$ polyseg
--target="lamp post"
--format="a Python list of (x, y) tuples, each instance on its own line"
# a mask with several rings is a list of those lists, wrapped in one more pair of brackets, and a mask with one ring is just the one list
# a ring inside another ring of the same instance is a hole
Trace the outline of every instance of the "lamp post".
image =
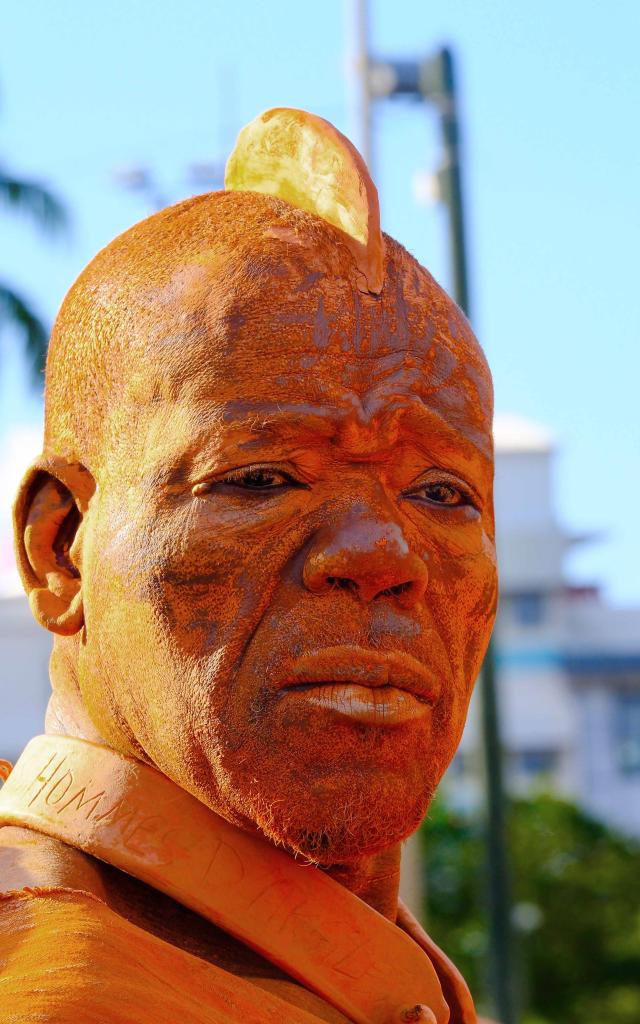
[[(368, 61), (368, 94), (372, 100), (406, 98), (427, 104), (436, 110), (439, 119), (443, 150), (443, 162), (438, 174), (438, 193), (447, 210), (449, 223), (451, 278), (454, 298), (466, 315), (470, 317), (470, 303), (460, 149), (460, 121), (458, 116), (454, 56), (446, 46), (424, 61)], [(489, 919), (491, 980), (496, 1012), (502, 1024), (515, 1024), (512, 989), (511, 932), (508, 864), (504, 826), (504, 793), (495, 668), (495, 649), (491, 642), (482, 667), (480, 681), (483, 759), (486, 779), (486, 847)]]

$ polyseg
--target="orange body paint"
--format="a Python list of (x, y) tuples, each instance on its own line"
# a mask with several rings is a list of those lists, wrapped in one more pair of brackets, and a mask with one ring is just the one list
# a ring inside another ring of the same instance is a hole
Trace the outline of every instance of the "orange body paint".
[[(146, 765), (237, 829), (314, 864), (391, 922), (396, 922), (400, 842), (415, 830), (459, 742), (472, 688), (492, 629), (497, 593), (492, 498), (491, 380), (484, 356), (464, 317), (431, 277), (399, 244), (379, 232), (374, 188), (358, 155), (319, 119), (286, 110), (260, 120), (256, 152), (269, 151), (268, 173), (252, 164), (253, 191), (244, 191), (236, 159), (231, 191), (193, 198), (141, 222), (99, 253), (69, 292), (56, 323), (47, 364), (44, 451), (24, 479), (15, 509), (17, 557), (35, 617), (55, 634), (47, 731), (93, 741)], [(229, 986), (251, 978), (289, 1005), (327, 1022), (350, 1019), (318, 991), (312, 992), (276, 960), (256, 952), (169, 897), (56, 839), (14, 825), (0, 829), (1, 888), (89, 891), (119, 920), (120, 952), (135, 948), (137, 929), (175, 951), (226, 972)], [(92, 961), (102, 987), (123, 970), (139, 1004), (146, 984), (124, 953), (121, 963)], [(441, 981), (453, 1022), (472, 1022), (473, 1006), (443, 967)], [(46, 914), (91, 913), (92, 904), (49, 895)], [(34, 930), (21, 932), (15, 971), (24, 971)], [(186, 995), (184, 1020), (227, 1020), (212, 1009), (192, 1019)], [(302, 151), (318, 155), (298, 171)], [(317, 185), (329, 174), (330, 197)], [(78, 1002), (69, 976), (69, 1007)]]

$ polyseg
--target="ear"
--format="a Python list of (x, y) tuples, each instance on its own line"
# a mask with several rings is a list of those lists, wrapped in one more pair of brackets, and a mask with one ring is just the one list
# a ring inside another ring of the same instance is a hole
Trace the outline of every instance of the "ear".
[(18, 566), (33, 615), (38, 623), (52, 632), (67, 636), (78, 632), (85, 622), (82, 599), (81, 558), (82, 526), (90, 498), (95, 490), (95, 480), (82, 464), (42, 456), (32, 465), (23, 478), (14, 506), (14, 533)]

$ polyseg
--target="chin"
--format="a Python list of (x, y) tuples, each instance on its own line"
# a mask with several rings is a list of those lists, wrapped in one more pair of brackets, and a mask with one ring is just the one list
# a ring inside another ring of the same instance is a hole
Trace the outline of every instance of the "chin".
[(388, 776), (371, 780), (346, 771), (342, 784), (330, 785), (325, 781), (321, 787), (321, 793), (301, 784), (297, 793), (289, 787), (286, 794), (261, 794), (254, 797), (249, 813), (253, 822), (269, 841), (284, 848), (293, 855), (323, 866), (349, 863), (392, 847), (408, 837), (418, 828), (426, 812), (436, 787), (423, 773), (419, 786), (411, 785), (409, 779)]
[(436, 718), (420, 727), (406, 726), (390, 729), (360, 729), (325, 721), (322, 716), (299, 723), (271, 722), (261, 730), (222, 728), (219, 722), (202, 729), (199, 758), (183, 758), (177, 775), (184, 781), (186, 764), (190, 769), (189, 784), (181, 783), (221, 817), (250, 832), (259, 831), (270, 842), (297, 857), (324, 866), (344, 864), (382, 852), (402, 842), (418, 828), (455, 749), (448, 710), (441, 708)]

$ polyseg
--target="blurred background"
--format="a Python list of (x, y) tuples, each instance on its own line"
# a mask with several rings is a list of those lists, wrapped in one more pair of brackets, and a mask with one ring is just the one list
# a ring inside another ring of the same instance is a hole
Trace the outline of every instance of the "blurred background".
[(48, 690), (49, 637), (34, 626), (13, 565), (9, 507), (21, 474), (41, 443), (42, 354), (52, 320), (68, 286), (100, 247), (153, 210), (191, 194), (221, 187), (224, 165), (240, 126), (277, 104), (306, 108), (332, 121), (366, 153), (380, 192), (383, 227), (409, 248), (466, 307), (493, 368), (496, 392), (496, 502), (502, 595), (492, 654), (459, 751), (419, 837), (407, 845), (404, 891), (432, 934), (463, 970), (481, 1007), (507, 1024), (637, 1024), (640, 1019), (640, 506), (638, 383), (640, 372), (638, 259), (640, 139), (637, 44), (640, 16), (636, 0), (524, 4), (397, 0), (323, 0), (323, 4), (146, 0), (89, 4), (37, 1), (4, 9), (0, 59), (0, 755), (14, 759), (28, 737), (41, 731)]

